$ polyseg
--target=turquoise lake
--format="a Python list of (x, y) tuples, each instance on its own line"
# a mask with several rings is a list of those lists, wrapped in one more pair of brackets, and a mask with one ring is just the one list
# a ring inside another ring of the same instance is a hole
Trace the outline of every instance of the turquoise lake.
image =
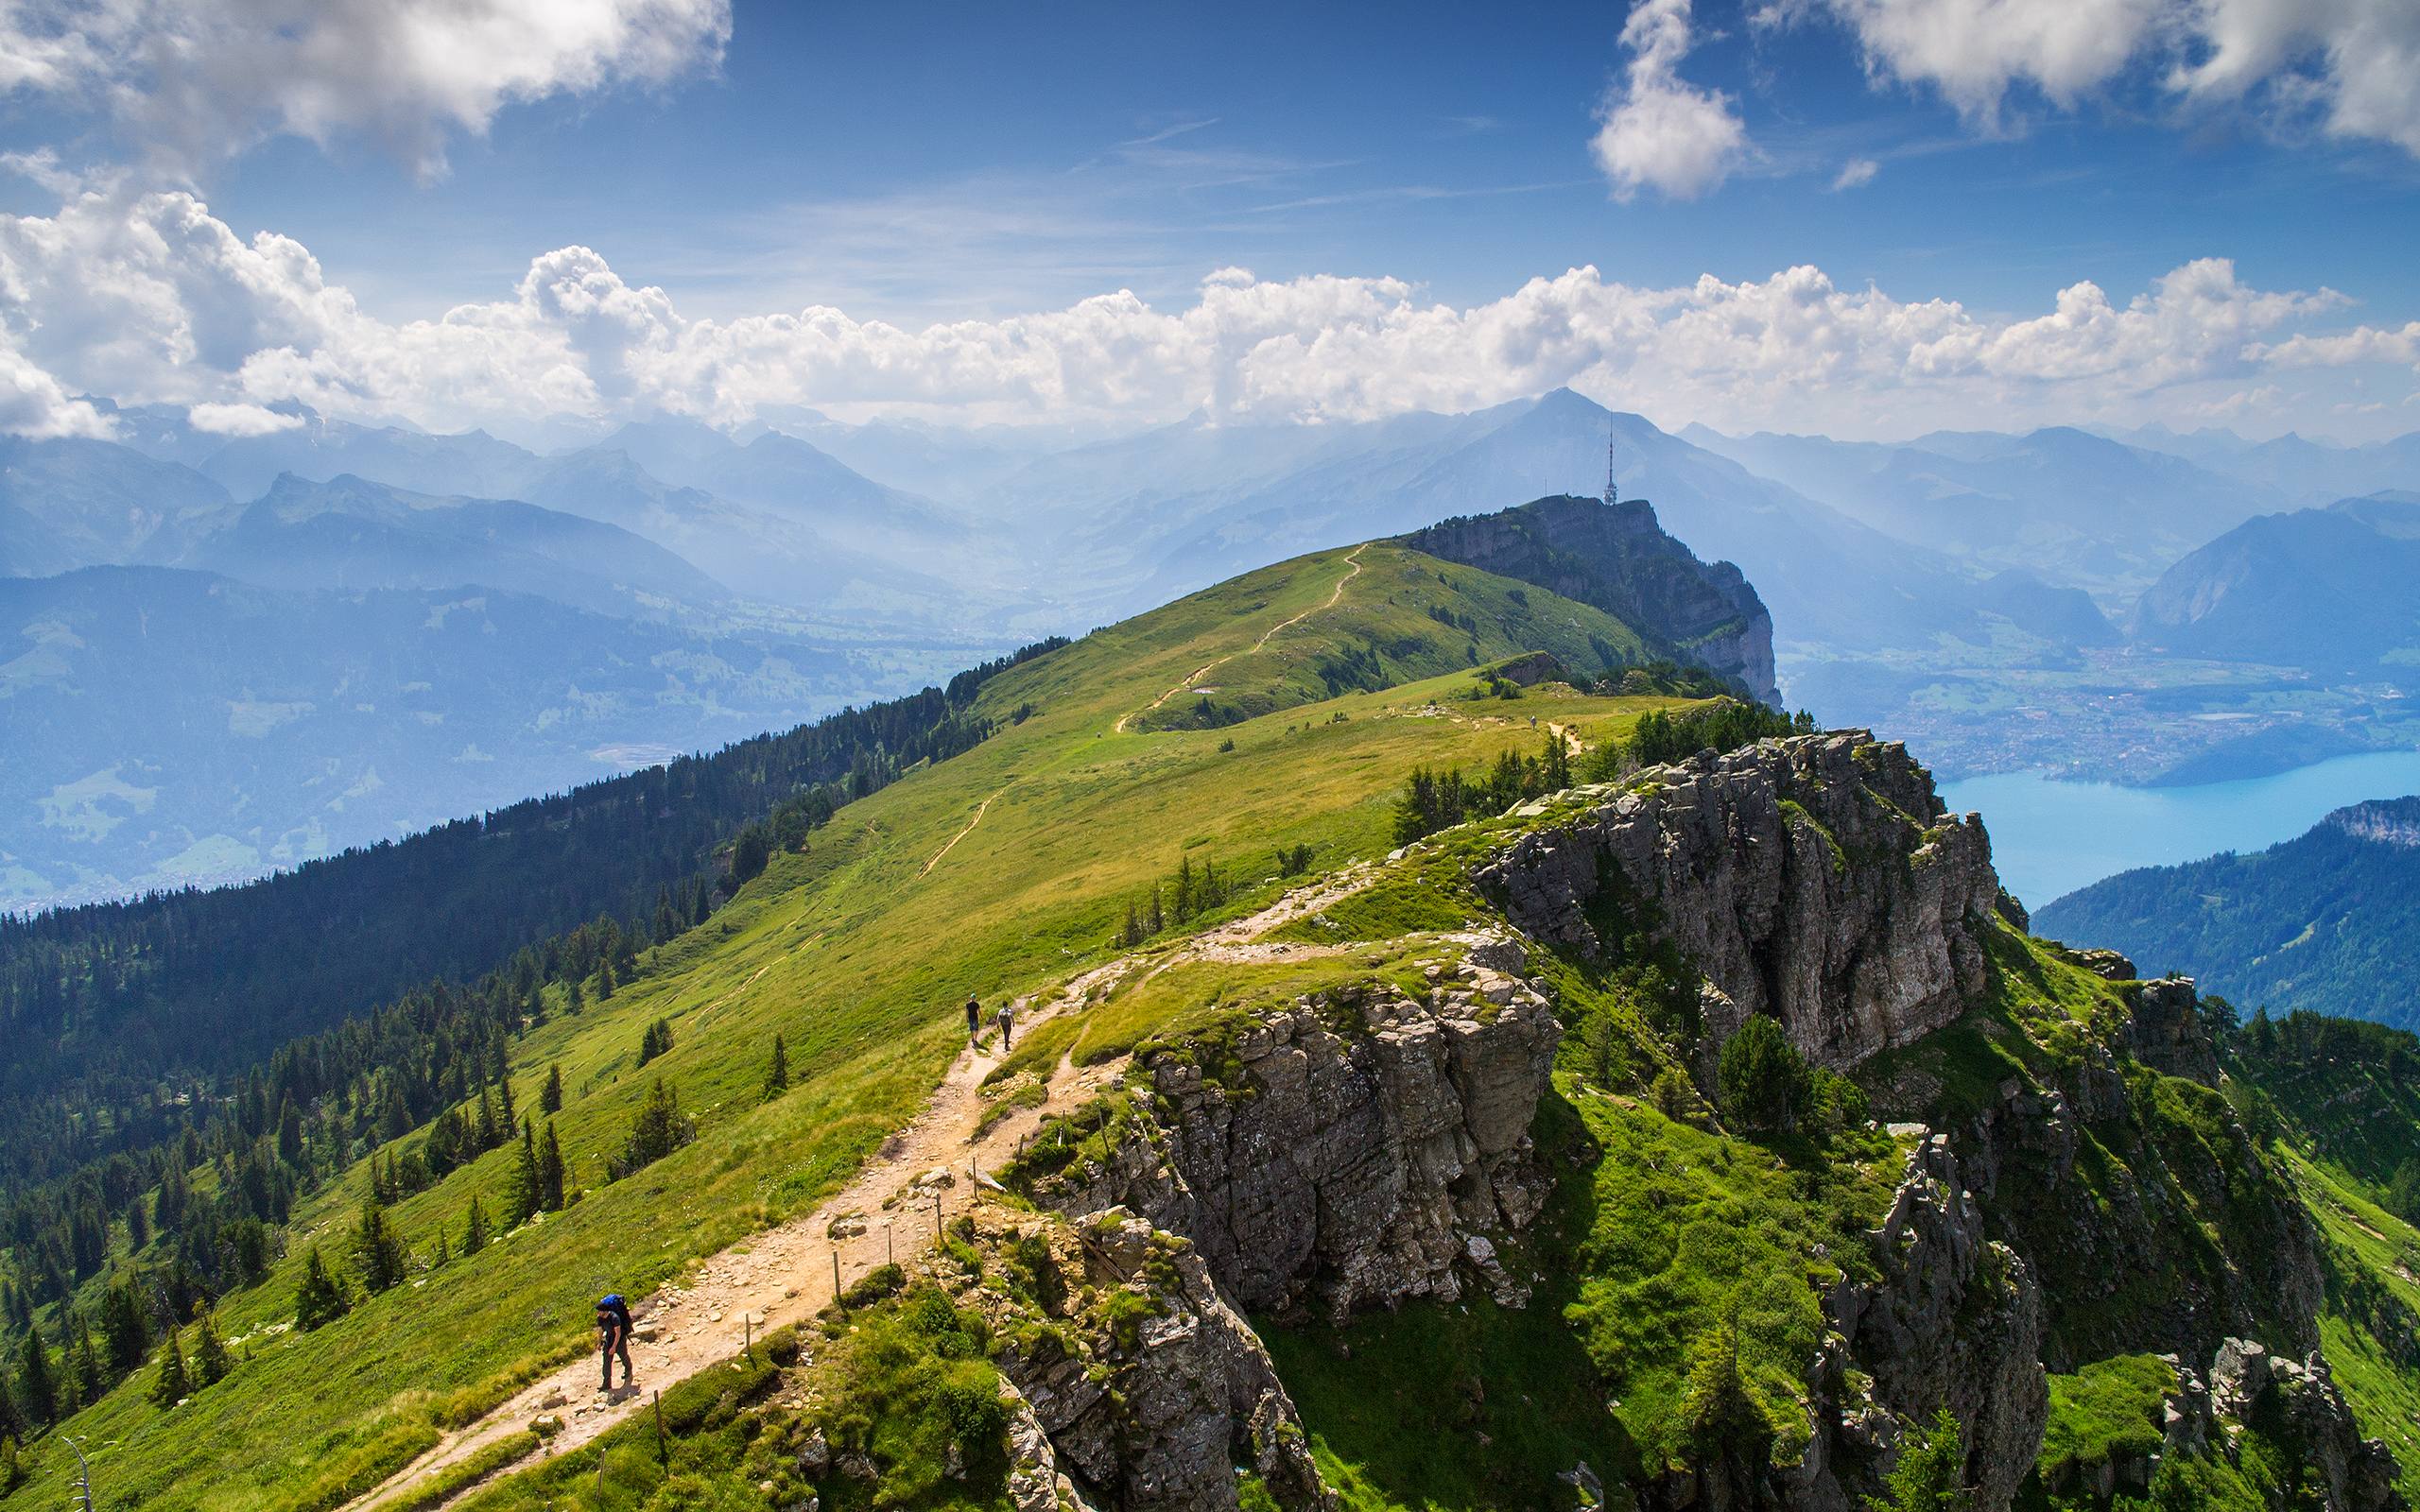
[(2111, 784), (2054, 781), (2036, 771), (1979, 777), (1942, 784), (1942, 796), (1953, 813), (1981, 812), (2003, 884), (2031, 908), (2129, 868), (2183, 862), (2224, 850), (2254, 851), (2302, 833), (2331, 810), (2364, 799), (2420, 794), (2420, 751), (2393, 751), (2342, 757), (2267, 777), (2177, 788), (2129, 788)]

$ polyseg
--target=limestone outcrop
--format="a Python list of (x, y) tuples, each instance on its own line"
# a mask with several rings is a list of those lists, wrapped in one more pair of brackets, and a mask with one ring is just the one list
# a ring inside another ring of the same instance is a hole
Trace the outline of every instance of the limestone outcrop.
[(1582, 789), (1597, 800), (1578, 817), (1526, 834), (1478, 871), (1478, 880), (1521, 931), (1597, 957), (1627, 942), (1608, 936), (1634, 933), (1668, 943), (1703, 980), (1707, 1043), (1716, 1046), (1754, 1012), (1777, 1017), (1800, 1050), (1818, 1064), (1842, 1069), (1946, 1025), (1986, 984), (1981, 927), (2001, 897), (1979, 816), (1948, 816), (1927, 772), (1897, 744), (1849, 731), (1776, 741), (1651, 770), (1620, 788)]
[[(1876, 1430), (1889, 1422), (1896, 1440), (1945, 1405), (1964, 1429), (1968, 1452), (1967, 1484), (1976, 1487), (1979, 1507), (2006, 1507), (2033, 1464), (2048, 1411), (2047, 1374), (2041, 1363), (2041, 1295), (2028, 1265), (2010, 1246), (1990, 1237), (1988, 1223), (1945, 1135), (1926, 1134), (1916, 1145), (1884, 1223), (1870, 1237), (1882, 1276), (1875, 1281), (1841, 1286), (1826, 1298), (1826, 1314), (1841, 1342), (1826, 1357), (1828, 1385), (1839, 1409), (1831, 1435), (1835, 1461), (1878, 1467), (1874, 1451), (1898, 1447), (1878, 1443)], [(1854, 1399), (1861, 1394), (1890, 1414), (1887, 1419)]]
[(1189, 1244), (1117, 1209), (1079, 1221), (980, 1209), (962, 1238), (993, 1265), (1011, 1268), (1029, 1280), (1047, 1271), (1046, 1307), (983, 1285), (972, 1273), (959, 1284), (959, 1301), (984, 1312), (1003, 1345), (994, 1359), (1009, 1387), (1010, 1494), (1023, 1512), (1057, 1507), (1072, 1512), (1231, 1512), (1237, 1506), (1239, 1470), (1255, 1476), (1277, 1503), (1292, 1512), (1316, 1512), (1331, 1503), (1312, 1461), (1301, 1421), (1259, 1339), (1230, 1305)]
[(1523, 1228), (1542, 1207), (1548, 1183), (1533, 1161), (1529, 1131), (1548, 1081), (1560, 1028), (1544, 998), (1519, 975), (1525, 952), (1508, 936), (1471, 939), (1458, 966), (1443, 969), (1424, 1000), (1374, 984), (1354, 1000), (1306, 1003), (1253, 1019), (1214, 1049), (1169, 1047), (1143, 1057), (1142, 1126), (1107, 1160), (1055, 1179), (1036, 1197), (1072, 1214), (1122, 1207), (1192, 1241), (1219, 1284), (1246, 1309), (1285, 1311), (1316, 1300), (1333, 1315), (1420, 1296), (1453, 1298), (1474, 1275), (1509, 1298), (1519, 1287), (1495, 1268), (1489, 1235)]

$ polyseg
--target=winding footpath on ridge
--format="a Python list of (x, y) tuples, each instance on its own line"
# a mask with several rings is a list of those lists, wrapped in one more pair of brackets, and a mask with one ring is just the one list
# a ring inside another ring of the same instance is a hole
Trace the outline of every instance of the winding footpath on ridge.
[(1155, 712), (1171, 698), (1192, 689), (1210, 672), (1239, 656), (1259, 653), (1274, 636), (1317, 613), (1335, 607), (1340, 602), (1346, 586), (1361, 570), (1358, 558), (1368, 542), (1355, 547), (1344, 558), (1349, 569), (1338, 582), (1327, 599), (1270, 627), (1247, 652), (1229, 653), (1196, 669), (1184, 679), (1156, 697), (1143, 711), (1120, 716), (1113, 728), (1115, 733), (1126, 733), (1133, 718)]
[[(1124, 1058), (1080, 1069), (1064, 1055), (1047, 1079), (1045, 1105), (1011, 1111), (984, 1126), (983, 1081), (1003, 1058), (989, 1032), (961, 1051), (921, 1111), (883, 1143), (844, 1188), (810, 1211), (696, 1262), (683, 1282), (670, 1283), (636, 1306), (635, 1389), (610, 1395), (596, 1390), (598, 1362), (588, 1352), (537, 1380), (345, 1505), (342, 1512), (411, 1504), (430, 1511), (458, 1504), (492, 1481), (543, 1458), (582, 1447), (641, 1410), (655, 1394), (733, 1358), (748, 1338), (811, 1317), (833, 1299), (835, 1258), (843, 1287), (895, 1257), (912, 1258), (989, 1177), (1051, 1113), (1071, 1109), (1125, 1074)], [(1362, 862), (1286, 894), (1259, 912), (1203, 932), (1159, 957), (1121, 954), (1017, 1005), (1024, 1032), (1101, 1000), (1149, 962), (1148, 977), (1187, 961), (1267, 959), (1334, 954), (1358, 946), (1264, 942), (1262, 936), (1368, 885), (1375, 868)], [(432, 1501), (414, 1501), (411, 1490), (527, 1428), (542, 1415), (563, 1424), (539, 1452)]]
[(918, 873), (919, 880), (928, 875), (946, 854), (961, 840), (978, 826), (991, 804), (1008, 790), (1005, 785), (981, 800), (969, 821), (923, 865)]

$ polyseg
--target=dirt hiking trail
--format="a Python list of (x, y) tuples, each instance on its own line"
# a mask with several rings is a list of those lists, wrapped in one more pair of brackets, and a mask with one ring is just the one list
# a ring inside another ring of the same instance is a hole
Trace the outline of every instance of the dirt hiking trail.
[(1247, 652), (1238, 652), (1220, 657), (1196, 669), (1181, 681), (1158, 696), (1142, 711), (1120, 716), (1113, 728), (1115, 733), (1127, 733), (1131, 720), (1157, 711), (1172, 698), (1196, 687), (1210, 672), (1239, 656), (1260, 652), (1275, 635), (1339, 603), (1346, 587), (1361, 570), (1358, 559), (1367, 542), (1356, 547), (1344, 558), (1348, 569), (1335, 586), (1327, 599), (1271, 626)]
[[(562, 1428), (534, 1455), (421, 1505), (432, 1509), (456, 1505), (493, 1480), (542, 1458), (582, 1447), (642, 1409), (657, 1393), (733, 1357), (748, 1339), (810, 1317), (833, 1300), (835, 1253), (843, 1288), (895, 1257), (904, 1262), (933, 1243), (935, 1233), (1049, 1115), (1080, 1105), (1125, 1074), (1124, 1059), (1079, 1068), (1063, 1056), (1048, 1079), (1043, 1106), (1014, 1108), (984, 1126), (983, 1079), (1006, 1058), (991, 1026), (960, 1052), (919, 1114), (886, 1141), (847, 1186), (813, 1210), (695, 1263), (685, 1283), (670, 1283), (634, 1306), (634, 1390), (601, 1393), (597, 1358), (588, 1352), (520, 1390), (475, 1422), (445, 1435), (436, 1446), (341, 1509), (352, 1512), (404, 1504), (411, 1489), (550, 1415)], [(1140, 970), (1150, 976), (1192, 960), (1253, 960), (1330, 954), (1354, 947), (1263, 941), (1262, 936), (1368, 885), (1375, 868), (1362, 862), (1288, 892), (1256, 914), (1213, 928), (1158, 957), (1122, 955), (1077, 974), (1053, 990), (1018, 1003), (1018, 1035), (1100, 1000)]]

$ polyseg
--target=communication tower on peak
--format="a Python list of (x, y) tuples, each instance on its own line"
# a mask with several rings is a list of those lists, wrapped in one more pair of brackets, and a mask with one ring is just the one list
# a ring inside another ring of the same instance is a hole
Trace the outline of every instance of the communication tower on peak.
[(1606, 479), (1602, 501), (1609, 507), (1617, 503), (1618, 493), (1616, 474), (1616, 447), (1612, 426), (1609, 420), (1606, 451)]

